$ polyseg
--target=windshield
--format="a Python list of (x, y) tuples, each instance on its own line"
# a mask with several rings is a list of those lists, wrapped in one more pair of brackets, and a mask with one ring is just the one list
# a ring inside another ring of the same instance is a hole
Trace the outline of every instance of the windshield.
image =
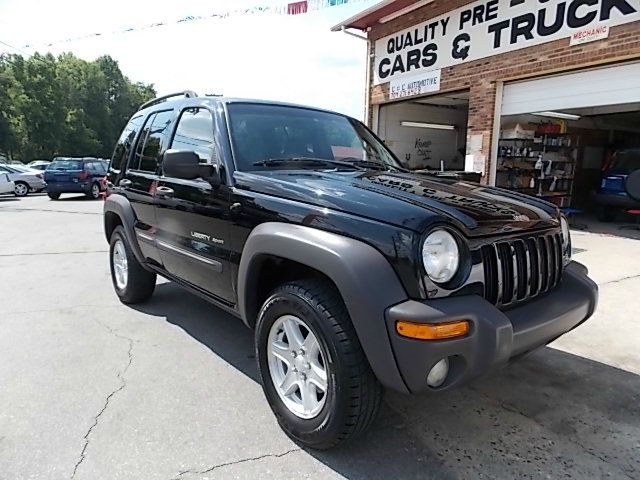
[[(359, 122), (337, 114), (295, 107), (261, 104), (230, 104), (228, 108), (232, 141), (237, 169), (242, 170), (253, 170), (267, 168), (273, 165), (268, 160), (297, 159), (316, 159), (347, 162), (363, 168), (369, 167), (386, 170), (403, 168), (399, 163), (380, 141)], [(306, 162), (306, 168), (327, 169), (337, 168), (329, 163), (318, 162), (314, 164)]]
[(72, 170), (82, 170), (83, 168), (82, 161), (76, 160), (54, 160), (47, 169), (50, 170), (61, 170), (65, 171)]
[(628, 150), (626, 151), (621, 151), (617, 152), (608, 170), (609, 173), (629, 174), (636, 170), (640, 169), (640, 150)]

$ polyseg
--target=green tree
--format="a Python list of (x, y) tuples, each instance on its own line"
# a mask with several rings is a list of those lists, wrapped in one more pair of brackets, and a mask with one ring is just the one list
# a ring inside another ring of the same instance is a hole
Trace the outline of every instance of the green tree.
[(121, 71), (116, 61), (108, 56), (103, 56), (90, 63), (69, 53), (65, 53), (56, 58), (50, 54), (44, 55), (36, 54), (27, 58), (17, 55), (0, 56), (0, 155), (8, 156), (27, 162), (35, 158), (50, 158), (56, 155), (109, 157), (121, 130), (140, 104), (154, 97), (156, 93), (152, 85), (131, 82)]

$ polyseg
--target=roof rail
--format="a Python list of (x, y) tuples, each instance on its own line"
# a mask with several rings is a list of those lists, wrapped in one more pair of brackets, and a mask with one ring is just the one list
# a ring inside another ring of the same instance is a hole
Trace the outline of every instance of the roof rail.
[(182, 96), (186, 98), (193, 98), (199, 96), (193, 91), (189, 90), (185, 90), (185, 91), (173, 93), (161, 96), (144, 103), (140, 106), (138, 110), (141, 110), (148, 107), (167, 100), (174, 97)]

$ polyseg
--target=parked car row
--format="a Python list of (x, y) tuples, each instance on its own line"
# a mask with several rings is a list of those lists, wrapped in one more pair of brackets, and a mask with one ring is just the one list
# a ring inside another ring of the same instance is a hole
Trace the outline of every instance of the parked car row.
[(5, 173), (12, 182), (13, 182), (15, 195), (20, 197), (25, 196), (30, 192), (39, 192), (45, 189), (45, 184), (43, 172), (25, 166), (14, 164), (2, 164), (0, 167), (0, 174)]
[(17, 197), (23, 197), (30, 193), (36, 193), (45, 191), (52, 200), (58, 200), (63, 193), (83, 193), (89, 198), (98, 199), (106, 189), (106, 174), (108, 162), (102, 159), (91, 157), (76, 158), (68, 157), (55, 157), (53, 161), (35, 160), (27, 165), (12, 163), (0, 163), (0, 194), (13, 192)]

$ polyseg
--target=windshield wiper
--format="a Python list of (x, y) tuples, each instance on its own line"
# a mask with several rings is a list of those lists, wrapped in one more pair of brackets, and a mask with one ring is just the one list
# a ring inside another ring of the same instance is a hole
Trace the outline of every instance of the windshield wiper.
[(345, 167), (354, 170), (361, 170), (361, 168), (349, 162), (311, 157), (290, 157), (288, 158), (272, 158), (253, 163), (253, 166), (275, 167), (289, 164), (296, 164), (297, 166), (301, 166), (305, 164), (308, 166), (316, 166), (320, 165)]
[(373, 169), (383, 171), (389, 170), (391, 167), (385, 164), (371, 161), (361, 160), (355, 160), (347, 162), (353, 165), (364, 168)]

